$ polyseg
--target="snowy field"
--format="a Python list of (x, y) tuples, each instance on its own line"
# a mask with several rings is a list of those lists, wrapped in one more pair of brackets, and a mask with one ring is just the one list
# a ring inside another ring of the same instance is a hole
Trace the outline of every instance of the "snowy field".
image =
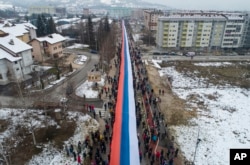
[[(1, 120), (5, 120), (9, 123), (8, 127), (4, 131), (0, 133), (0, 142), (4, 147), (3, 139), (14, 139), (14, 147), (22, 140), (15, 136), (17, 132), (17, 128), (22, 127), (29, 129), (37, 129), (45, 127), (45, 117), (40, 110), (35, 110), (13, 109), (6, 108), (4, 109), (0, 109), (0, 114)], [(64, 142), (64, 146), (65, 145), (69, 146), (69, 144), (73, 144), (76, 150), (77, 145), (79, 141), (83, 142), (83, 140), (93, 132), (97, 131), (99, 128), (99, 123), (88, 115), (85, 115), (79, 112), (68, 112), (67, 116), (67, 120), (72, 120), (76, 121), (77, 126), (73, 136)], [(39, 155), (34, 155), (30, 161), (25, 164), (28, 165), (66, 165), (64, 164), (70, 165), (77, 164), (73, 159), (73, 157), (67, 157), (65, 151), (54, 148), (52, 144), (45, 144), (42, 146), (43, 150)], [(53, 119), (48, 116), (47, 121), (47, 125), (54, 125), (60, 127)], [(0, 154), (2, 154), (2, 148), (0, 148)], [(85, 153), (88, 150), (84, 150)], [(54, 111), (58, 111), (58, 109)]]
[[(222, 165), (229, 164), (229, 148), (249, 148), (250, 144), (250, 115), (249, 111), (250, 103), (250, 90), (244, 89), (226, 84), (223, 86), (215, 86), (206, 82), (207, 78), (200, 79), (194, 76), (188, 76), (181, 73), (177, 72), (174, 66), (165, 68), (159, 71), (161, 76), (166, 75), (173, 77), (172, 88), (173, 92), (181, 98), (186, 100), (190, 98), (191, 95), (195, 95), (197, 99), (187, 102), (190, 106), (197, 109), (198, 117), (191, 120), (189, 126), (173, 126), (169, 129), (174, 130), (177, 143), (179, 144), (185, 157), (192, 162), (194, 159), (194, 155), (195, 149), (198, 139), (200, 139), (197, 148), (195, 159), (195, 164), (200, 165)], [(203, 66), (211, 66), (232, 65), (229, 63), (197, 63), (194, 65)], [(201, 102), (204, 103), (203, 108), (199, 108), (197, 104)]]
[[(98, 92), (99, 91), (95, 90), (92, 89), (95, 83), (94, 82), (90, 82), (87, 80), (76, 89), (76, 93), (75, 94), (80, 97), (83, 97), (85, 95), (86, 98), (98, 98)], [(104, 86), (105, 81), (104, 78), (105, 77), (102, 77), (100, 82), (97, 83), (99, 87), (100, 85), (101, 87)]]
[[(75, 162), (73, 156), (69, 157), (66, 155), (66, 151), (65, 150), (61, 151), (48, 144), (39, 155), (33, 156), (33, 158), (25, 165), (74, 165), (78, 165), (77, 164), (76, 160)], [(88, 115), (82, 115), (81, 113), (77, 112), (68, 112), (69, 114), (69, 118), (76, 120), (77, 120), (77, 127), (73, 137), (63, 143), (68, 146), (73, 143), (75, 150), (79, 141), (83, 142), (83, 140), (93, 132), (97, 131), (99, 128), (99, 123)], [(84, 161), (81, 153), (81, 160)], [(82, 151), (87, 153), (87, 150)]]

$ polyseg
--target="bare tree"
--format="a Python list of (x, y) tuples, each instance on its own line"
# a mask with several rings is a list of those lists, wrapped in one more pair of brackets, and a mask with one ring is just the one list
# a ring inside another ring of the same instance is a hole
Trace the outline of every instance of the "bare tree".
[(2, 161), (6, 163), (6, 165), (9, 165), (8, 154), (8, 152), (6, 150), (6, 146), (2, 146), (4, 145), (1, 143), (0, 144), (0, 159), (1, 157), (0, 161)]

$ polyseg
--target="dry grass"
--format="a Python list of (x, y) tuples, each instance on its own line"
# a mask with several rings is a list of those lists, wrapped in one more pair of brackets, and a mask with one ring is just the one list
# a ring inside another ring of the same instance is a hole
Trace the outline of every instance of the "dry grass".
[(161, 110), (165, 117), (165, 119), (168, 125), (179, 125), (188, 124), (188, 121), (192, 118), (197, 116), (196, 111), (196, 109), (188, 110), (190, 111), (185, 110), (186, 106), (187, 108), (186, 101), (179, 98), (175, 95), (173, 94), (171, 90), (167, 85), (167, 83), (163, 83), (162, 79), (159, 75), (157, 69), (151, 66), (147, 66), (148, 75), (150, 83), (151, 83), (152, 87), (158, 96), (158, 93), (159, 89), (164, 89), (165, 93), (164, 96), (160, 94), (161, 101), (160, 106), (159, 104)]
[(177, 71), (186, 74), (188, 74), (188, 76), (194, 76), (202, 78), (208, 78), (208, 83), (210, 83), (216, 85), (221, 85), (230, 84), (234, 86), (238, 86), (244, 88), (250, 88), (250, 65), (249, 63), (237, 62), (230, 62), (234, 65), (228, 65), (216, 67), (214, 66), (209, 66), (205, 67), (201, 66), (196, 66), (190, 61), (177, 61), (175, 62), (163, 63), (162, 66), (164, 67), (171, 66), (175, 66)]
[[(55, 147), (62, 149), (63, 147), (63, 143), (73, 135), (76, 127), (76, 123), (72, 121), (67, 121), (63, 121), (58, 123), (60, 125), (60, 129), (55, 126), (49, 126), (46, 128), (40, 128), (35, 130), (35, 132), (36, 140), (37, 144), (45, 144), (49, 142), (53, 143)], [(29, 160), (31, 159), (33, 155), (40, 154), (38, 153), (42, 152), (42, 148), (38, 148), (33, 145), (33, 141), (32, 136), (27, 129), (26, 129), (21, 126), (20, 126), (17, 131), (15, 137), (22, 140), (21, 141), (14, 149), (11, 154), (11, 163), (14, 164), (24, 164)]]

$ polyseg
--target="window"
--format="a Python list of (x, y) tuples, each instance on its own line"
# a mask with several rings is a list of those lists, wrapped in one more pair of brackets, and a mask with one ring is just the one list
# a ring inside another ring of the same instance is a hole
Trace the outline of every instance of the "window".
[(17, 64), (17, 61), (13, 62), (16, 64)]
[(235, 32), (240, 32), (241, 30), (241, 25), (237, 25)]
[(2, 74), (0, 74), (0, 79), (3, 79)]
[(19, 68), (16, 68), (16, 71), (19, 71)]
[(56, 47), (52, 48), (55, 50), (58, 48)]

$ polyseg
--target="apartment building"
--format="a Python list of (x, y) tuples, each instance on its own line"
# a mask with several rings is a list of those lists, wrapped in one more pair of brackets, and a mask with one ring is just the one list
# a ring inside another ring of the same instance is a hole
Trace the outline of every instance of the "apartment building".
[(31, 67), (32, 63), (33, 65), (33, 61), (31, 53), (32, 47), (14, 36), (10, 34), (1, 34), (0, 37), (0, 84), (3, 85), (10, 83), (8, 82), (17, 81), (22, 81), (32, 77), (28, 75), (32, 72)]
[(53, 59), (62, 57), (63, 55), (62, 51), (63, 49), (62, 45), (65, 40), (65, 38), (59, 34), (54, 33), (49, 35), (48, 36), (36, 38), (29, 42), (30, 45), (32, 45), (33, 49), (32, 55), (35, 61), (43, 62), (49, 59)]
[(246, 13), (238, 13), (240, 12), (231, 13), (211, 11), (178, 11), (158, 18), (158, 23), (156, 39), (156, 43), (158, 47), (163, 48), (169, 48), (182, 49), (195, 48), (203, 50), (203, 49), (226, 48), (238, 48), (243, 47), (247, 45), (250, 46), (250, 39), (246, 37), (249, 26), (246, 26), (246, 21), (248, 25), (249, 23), (248, 18)]
[(47, 14), (61, 16), (65, 16), (66, 14), (66, 8), (62, 7), (46, 6), (31, 6), (31, 8), (30, 6), (28, 10), (29, 14), (29, 15), (36, 14), (42, 14), (46, 13)]
[(155, 31), (157, 30), (158, 17), (163, 16), (163, 12), (159, 10), (156, 10), (148, 9), (143, 11), (144, 19), (145, 23), (144, 21), (145, 26), (148, 30)]

